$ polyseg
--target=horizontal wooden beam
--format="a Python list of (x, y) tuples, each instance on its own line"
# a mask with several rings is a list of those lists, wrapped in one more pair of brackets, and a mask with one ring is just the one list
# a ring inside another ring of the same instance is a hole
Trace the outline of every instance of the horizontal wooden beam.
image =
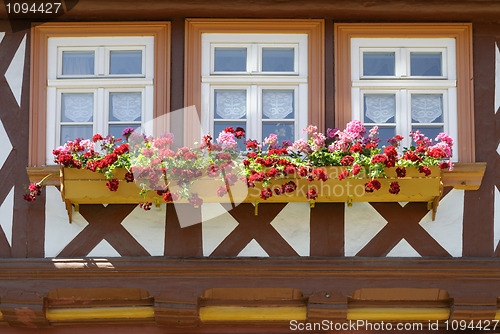
[(73, 308), (50, 308), (46, 310), (46, 317), (50, 322), (83, 320), (106, 319), (152, 319), (155, 317), (154, 306), (130, 306), (128, 307), (95, 307)]

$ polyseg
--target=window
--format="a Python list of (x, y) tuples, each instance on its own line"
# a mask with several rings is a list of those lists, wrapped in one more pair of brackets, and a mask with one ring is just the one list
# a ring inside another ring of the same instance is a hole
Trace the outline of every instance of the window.
[(403, 145), (409, 146), (408, 133), (412, 130), (419, 130), (432, 139), (441, 131), (448, 132), (455, 140), (454, 160), (465, 162), (474, 162), (474, 147), (472, 61), (472, 30), (470, 24), (335, 24), (335, 95), (336, 125), (341, 128), (352, 119), (359, 119), (369, 128), (378, 124), (384, 146), (387, 138), (400, 134), (406, 137)]
[(435, 138), (441, 132), (446, 131), (456, 142), (457, 137), (455, 39), (449, 38), (414, 38), (410, 39), (394, 38), (351, 38), (351, 91), (352, 117), (362, 121), (368, 129), (378, 125), (382, 145), (386, 145), (388, 139), (401, 133), (405, 138), (401, 144), (405, 147), (410, 147), (409, 131), (419, 130), (430, 138)]
[(50, 157), (52, 149), (76, 138), (91, 138), (95, 132), (104, 135), (111, 134), (120, 139), (123, 128), (132, 127), (152, 136), (154, 64), (154, 37), (150, 36), (138, 37), (124, 36), (122, 37), (54, 37), (48, 39), (47, 107), (51, 112), (47, 114), (47, 156)]
[(301, 130), (307, 126), (308, 71), (307, 60), (307, 34), (202, 34), (202, 100), (207, 100), (208, 104), (202, 104), (202, 134), (211, 133), (215, 136), (228, 126), (245, 128), (247, 139), (256, 139), (260, 141), (272, 133), (277, 134), (279, 141), (288, 140), (292, 142), (303, 135)]
[(41, 24), (34, 27), (32, 34), (32, 104), (30, 110), (30, 165), (34, 166), (38, 165), (51, 164), (52, 149), (76, 137), (90, 138), (96, 133), (121, 137), (122, 130), (126, 127), (138, 128), (151, 135), (165, 132), (168, 128), (167, 117), (162, 117), (168, 109), (168, 84), (169, 44), (169, 23), (59, 23)]
[(227, 126), (240, 126), (246, 129), (248, 139), (262, 140), (271, 133), (277, 133), (280, 140), (293, 140), (301, 137), (303, 128), (309, 124), (317, 125), (321, 130), (324, 126), (324, 59), (323, 20), (254, 20), (188, 19), (186, 27), (186, 88), (185, 92), (186, 106), (196, 106), (198, 115), (185, 114), (184, 124), (195, 125), (197, 116), (201, 121), (201, 128), (184, 126), (185, 144), (200, 140), (200, 135), (209, 132), (216, 135)]

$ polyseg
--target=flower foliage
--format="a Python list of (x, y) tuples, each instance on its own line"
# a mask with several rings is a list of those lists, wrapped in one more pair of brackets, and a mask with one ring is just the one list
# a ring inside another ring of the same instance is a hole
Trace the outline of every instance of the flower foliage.
[[(310, 125), (304, 130), (309, 140), (299, 139), (293, 143), (286, 141), (279, 143), (277, 135), (271, 134), (260, 143), (254, 140), (245, 141), (246, 150), (241, 152), (239, 143), (245, 136), (245, 129), (228, 127), (215, 138), (206, 134), (197, 148), (183, 147), (173, 149), (174, 139), (172, 134), (167, 133), (157, 138), (152, 138), (136, 133), (131, 127), (124, 130), (124, 141), (108, 136), (94, 135), (92, 140), (76, 139), (54, 150), (54, 162), (65, 167), (86, 169), (106, 175), (109, 191), (118, 191), (120, 182), (113, 173), (116, 168), (126, 168), (125, 182), (137, 182), (142, 189), (140, 194), (147, 195), (149, 191), (156, 192), (167, 203), (183, 198), (194, 206), (203, 204), (203, 199), (190, 188), (197, 178), (204, 176), (223, 181), (224, 185), (214, 188), (214, 193), (221, 197), (228, 194), (237, 182), (244, 182), (250, 188), (257, 187), (261, 189), (260, 196), (262, 200), (294, 192), (298, 186), (292, 179), (302, 179), (325, 182), (330, 177), (322, 167), (331, 166), (340, 166), (344, 169), (336, 177), (340, 180), (351, 178), (369, 178), (365, 185), (365, 191), (370, 193), (381, 189), (379, 178), (385, 177), (385, 168), (394, 167), (398, 178), (404, 178), (408, 168), (416, 168), (424, 177), (431, 174), (430, 166), (438, 166), (442, 169), (453, 169), (452, 161), (443, 161), (452, 157), (452, 139), (445, 133), (440, 133), (434, 141), (417, 131), (409, 133), (414, 145), (401, 149), (400, 144), (404, 138), (399, 135), (388, 140), (386, 146), (381, 147), (376, 125), (369, 131), (357, 120), (347, 123), (346, 130), (328, 129), (326, 135), (318, 131), (317, 127)], [(30, 185), (25, 200), (32, 201), (41, 193), (42, 182)], [(400, 193), (400, 184), (395, 181), (390, 184), (389, 193), (396, 194)], [(304, 197), (313, 202), (319, 195), (316, 190), (310, 189)], [(274, 179), (288, 179), (280, 186), (272, 185)], [(140, 206), (148, 211), (152, 204), (146, 201)]]

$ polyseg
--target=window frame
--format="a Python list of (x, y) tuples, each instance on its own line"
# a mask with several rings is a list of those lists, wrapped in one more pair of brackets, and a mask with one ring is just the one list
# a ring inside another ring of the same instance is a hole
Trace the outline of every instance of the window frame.
[[(262, 90), (289, 90), (294, 92), (294, 118), (282, 122), (293, 123), (293, 135), (295, 139), (306, 138), (300, 131), (308, 125), (302, 111), (307, 109), (307, 80), (308, 76), (307, 49), (307, 34), (258, 34), (204, 33), (202, 37), (202, 94), (209, 88), (209, 104), (201, 104), (201, 128), (200, 137), (207, 133), (218, 136), (214, 129), (217, 121), (215, 117), (214, 90), (246, 90), (247, 97), (245, 125), (247, 139), (263, 140), (263, 125), (267, 120), (263, 120), (262, 107)], [(247, 48), (246, 71), (214, 71), (215, 57), (215, 48)], [(266, 48), (294, 48), (294, 62), (293, 71), (262, 71), (262, 50)], [(238, 118), (226, 121), (239, 122)]]
[[(30, 73), (31, 89), (29, 131), (30, 135), (29, 144), (29, 166), (45, 166), (48, 159), (46, 136), (47, 128), (47, 106), (48, 60), (48, 41), (50, 37), (73, 37), (150, 36), (154, 36), (154, 56), (153, 117), (156, 120), (153, 125), (153, 134), (160, 134), (169, 129), (169, 120), (166, 116), (170, 106), (170, 22), (56, 22), (52, 23), (33, 23), (31, 31), (31, 60)], [(109, 85), (123, 80), (121, 75), (111, 75), (109, 79)], [(142, 76), (133, 78), (131, 85), (135, 85), (139, 82), (144, 82), (146, 78)], [(52, 82), (62, 79), (50, 80)], [(98, 73), (96, 68), (94, 75)], [(69, 83), (72, 79), (67, 78)]]
[(343, 128), (351, 119), (351, 63), (352, 59), (351, 50), (351, 38), (454, 38), (456, 51), (456, 82), (458, 139), (454, 149), (458, 152), (459, 162), (475, 162), (474, 129), (473, 86), (472, 51), (472, 24), (467, 23), (348, 23), (335, 23), (334, 28), (335, 66), (335, 113), (336, 127)]
[[(308, 114), (306, 124), (313, 124), (323, 130), (325, 117), (324, 112), (325, 108), (324, 81), (324, 21), (319, 19), (306, 20), (272, 19), (186, 19), (185, 56), (185, 106), (195, 106), (197, 113), (185, 113), (184, 124), (189, 124), (195, 126), (184, 127), (184, 144), (190, 146), (195, 141), (199, 142), (201, 129), (195, 125), (203, 121), (202, 110), (202, 62), (208, 62), (211, 60), (202, 58), (202, 34), (209, 33), (276, 34), (307, 34), (308, 80), (307, 104)], [(264, 78), (272, 76), (274, 72), (263, 72), (259, 76)], [(204, 97), (203, 104), (208, 103), (208, 99)], [(208, 96), (206, 91), (203, 96)]]

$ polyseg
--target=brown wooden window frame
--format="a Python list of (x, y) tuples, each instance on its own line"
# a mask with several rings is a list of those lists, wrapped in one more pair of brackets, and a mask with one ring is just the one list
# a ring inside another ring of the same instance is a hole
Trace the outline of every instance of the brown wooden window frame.
[(335, 121), (337, 127), (342, 128), (351, 120), (351, 65), (350, 42), (351, 38), (454, 38), (456, 42), (457, 99), (458, 137), (457, 149), (459, 154), (460, 162), (475, 162), (473, 89), (472, 24), (468, 23), (382, 23), (336, 23), (335, 28), (334, 40), (335, 54)]
[(31, 85), (30, 112), (29, 131), (30, 135), (29, 144), (29, 166), (42, 166), (46, 164), (46, 134), (47, 106), (47, 60), (48, 38), (53, 37), (91, 37), (114, 36), (155, 36), (154, 73), (154, 105), (153, 116), (156, 121), (154, 127), (154, 133), (159, 134), (169, 129), (168, 118), (163, 116), (169, 111), (170, 97), (170, 22), (57, 22), (53, 23), (34, 23), (31, 30), (31, 56), (30, 79)]
[[(299, 19), (295, 20), (287, 19), (187, 19), (185, 29), (185, 107), (195, 106), (198, 113), (197, 117), (201, 117), (201, 60), (202, 54), (201, 39), (202, 33), (233, 33), (308, 34), (308, 124), (313, 124), (324, 130), (325, 119), (324, 50), (324, 21), (320, 19)], [(200, 128), (191, 127), (184, 127), (184, 141), (188, 146), (194, 139), (199, 141)], [(192, 113), (186, 113), (184, 117), (184, 124), (199, 124), (199, 119), (192, 119), (196, 116)]]

